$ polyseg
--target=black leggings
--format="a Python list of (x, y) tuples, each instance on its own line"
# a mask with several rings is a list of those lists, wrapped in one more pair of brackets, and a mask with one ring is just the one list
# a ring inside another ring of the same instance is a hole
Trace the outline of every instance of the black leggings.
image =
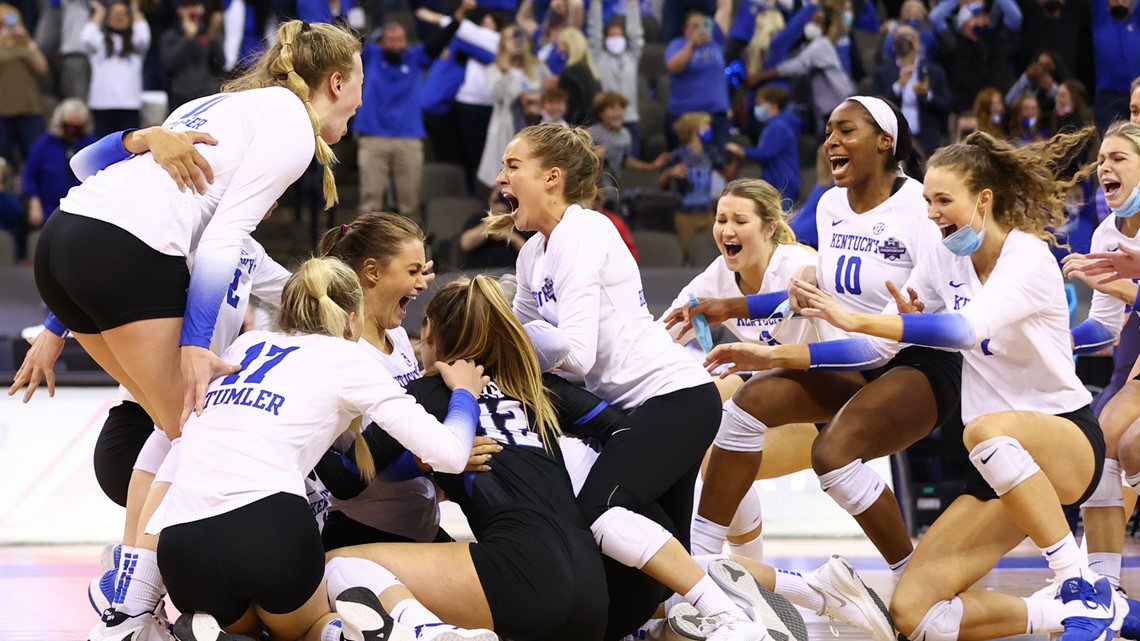
[[(578, 495), (578, 501), (588, 524), (592, 523), (611, 507), (622, 507), (646, 516), (664, 527), (689, 550), (694, 486), (703, 457), (719, 429), (722, 409), (719, 394), (713, 382), (652, 398), (631, 412), (605, 445)], [(629, 635), (648, 619), (668, 593), (667, 589), (638, 570), (606, 559), (605, 565), (610, 596), (609, 621), (605, 636), (607, 641)]]
[(111, 408), (95, 445), (93, 460), (97, 481), (107, 497), (122, 507), (126, 507), (129, 483), (139, 454), (154, 429), (154, 423), (142, 406), (130, 401), (125, 401)]

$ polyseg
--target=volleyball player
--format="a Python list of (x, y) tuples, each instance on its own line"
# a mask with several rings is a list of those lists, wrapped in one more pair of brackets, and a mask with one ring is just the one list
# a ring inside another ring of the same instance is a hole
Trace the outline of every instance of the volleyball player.
[[(480, 367), (464, 361), (435, 365), (453, 391), (448, 414), (442, 424), (430, 416), (389, 377), (383, 367), (354, 344), (363, 330), (363, 294), (355, 274), (340, 261), (328, 258), (307, 261), (285, 286), (277, 324), (282, 333), (255, 331), (244, 333), (223, 355), (242, 360), (242, 370), (211, 383), (203, 413), (187, 422), (174, 481), (146, 530), (160, 533), (158, 560), (173, 603), (185, 614), (175, 626), (182, 641), (201, 641), (197, 631), (211, 629), (192, 613), (205, 613), (230, 633), (257, 635), (264, 623), (274, 638), (317, 638), (317, 632), (333, 624), (323, 586), (324, 554), (319, 534), (303, 495), (303, 479), (339, 434), (355, 424), (358, 437), (357, 460), (365, 477), (373, 472), (368, 450), (359, 439), (359, 420), (362, 415), (382, 426), (426, 463), (444, 472), (461, 472), (467, 464), (478, 416), (475, 396), (487, 382)], [(387, 637), (364, 635), (369, 628), (346, 619), (343, 623), (354, 639)], [(349, 605), (346, 616), (358, 610)], [(342, 594), (338, 601), (353, 600)]]
[[(794, 283), (805, 316), (823, 318), (845, 331), (879, 337), (880, 341), (861, 337), (806, 346), (718, 346), (709, 357), (710, 367), (732, 360), (735, 368), (766, 369), (777, 359), (797, 367), (848, 366), (885, 360), (909, 343), (964, 352), (962, 416), (966, 423), (963, 439), (976, 472), (967, 482), (964, 495), (951, 504), (924, 536), (895, 591), (890, 608), (897, 626), (908, 638), (947, 641), (1062, 632), (1065, 640), (1113, 638), (1116, 609), (1110, 583), (1089, 570), (1085, 553), (1076, 544), (1061, 507), (1081, 504), (1097, 486), (1104, 458), (1104, 438), (1089, 405), (1091, 397), (1075, 373), (1063, 280), (1045, 240), (1064, 219), (1063, 198), (1068, 185), (1055, 175), (1094, 134), (1091, 128), (1020, 148), (978, 132), (964, 142), (943, 148), (932, 157), (924, 188), (930, 218), (942, 232), (945, 247), (924, 256), (906, 282), (925, 306), (924, 314), (901, 295), (882, 313), (853, 312), (812, 284)], [(968, 589), (1028, 535), (1039, 548), (1060, 582), (1059, 599), (1022, 598)]]

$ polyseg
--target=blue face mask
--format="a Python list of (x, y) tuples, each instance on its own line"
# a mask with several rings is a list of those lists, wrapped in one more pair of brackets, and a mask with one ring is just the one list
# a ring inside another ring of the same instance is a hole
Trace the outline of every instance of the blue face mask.
[(758, 122), (762, 124), (768, 122), (771, 118), (771, 114), (765, 109), (759, 105), (755, 105), (753, 109), (755, 118)]
[(915, 19), (911, 19), (903, 22), (908, 25), (909, 25), (915, 29), (921, 31), (922, 29), (922, 21)]
[(982, 244), (985, 234), (985, 214), (983, 218), (981, 233), (976, 231), (972, 228), (972, 222), (977, 212), (977, 201), (974, 211), (968, 224), (942, 239), (944, 246), (957, 256), (965, 257), (969, 256), (978, 250)]
[(1119, 209), (1111, 209), (1112, 214), (1120, 218), (1128, 218), (1140, 213), (1140, 184), (1133, 189), (1129, 198), (1123, 203)]
[(702, 143), (708, 144), (708, 143), (712, 142), (713, 137), (713, 133), (711, 129), (706, 129), (699, 132), (699, 137)]

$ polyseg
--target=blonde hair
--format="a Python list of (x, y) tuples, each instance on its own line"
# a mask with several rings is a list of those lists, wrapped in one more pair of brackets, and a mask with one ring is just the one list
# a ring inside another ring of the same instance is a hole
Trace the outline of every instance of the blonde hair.
[(784, 29), (786, 23), (782, 13), (776, 9), (772, 8), (758, 13), (755, 20), (755, 27), (753, 36), (746, 48), (745, 56), (748, 73), (756, 73), (762, 70), (773, 38), (778, 33)]
[[(350, 313), (362, 314), (363, 292), (355, 273), (339, 259), (325, 257), (308, 259), (289, 279), (283, 289), (276, 322), (281, 331), (291, 334), (314, 334), (343, 337), (348, 326)], [(362, 477), (370, 482), (376, 475), (374, 460), (362, 434), (362, 420), (358, 417), (351, 422), (349, 428), (354, 432), (355, 446), (355, 461)]]
[(532, 52), (531, 43), (524, 30), (518, 24), (512, 24), (505, 27), (502, 31), (503, 35), (500, 38), (496, 58), (496, 62), (501, 62), (505, 60), (510, 63), (509, 57), (506, 52), (506, 48), (510, 39), (506, 34), (508, 30), (513, 30), (518, 33), (521, 33), (523, 37), (518, 39), (522, 43), (521, 60), (521, 68), (526, 76), (533, 81), (538, 79), (537, 75), (539, 62)]
[(591, 57), (587, 40), (581, 30), (575, 27), (565, 27), (560, 32), (557, 39), (559, 44), (564, 45), (567, 50), (566, 66), (574, 65), (584, 60), (591, 73), (595, 79), (600, 79), (600, 75)]
[(63, 137), (64, 133), (62, 124), (64, 116), (70, 113), (82, 114), (84, 122), (84, 132), (89, 135), (93, 130), (93, 117), (87, 105), (80, 98), (67, 98), (59, 103), (53, 112), (49, 121), (48, 130), (51, 134), (57, 137)]
[(1106, 140), (1111, 137), (1117, 137), (1129, 141), (1138, 155), (1140, 155), (1140, 124), (1135, 124), (1128, 121), (1118, 121), (1109, 127), (1104, 136)]
[(483, 365), (486, 373), (503, 393), (519, 401), (549, 449), (561, 432), (554, 408), (548, 397), (537, 355), (529, 337), (515, 315), (501, 287), (492, 277), (480, 275), (470, 279), (462, 278), (443, 286), (427, 305), (424, 316), (431, 321), (431, 331), (427, 339), (434, 347), (437, 360), (448, 363), (461, 359), (477, 362)]
[(707, 125), (711, 126), (712, 120), (711, 116), (705, 112), (689, 112), (682, 115), (674, 122), (673, 127), (682, 144), (688, 144), (693, 134), (697, 132), (702, 127)]
[[(563, 197), (567, 202), (590, 208), (596, 196), (598, 179), (601, 169), (601, 163), (594, 149), (593, 137), (584, 129), (579, 127), (567, 127), (554, 123), (544, 123), (523, 128), (514, 138), (527, 141), (532, 156), (546, 169), (557, 167), (562, 170), (563, 182)], [(487, 234), (495, 234), (511, 228), (514, 224), (510, 214), (490, 214), (485, 218)]]
[(1069, 188), (1086, 178), (1094, 165), (1089, 165), (1068, 180), (1057, 179), (1096, 136), (1096, 128), (1091, 126), (1076, 132), (1058, 134), (1047, 140), (1035, 142), (1020, 147), (980, 131), (971, 134), (965, 141), (940, 148), (929, 161), (928, 169), (939, 167), (951, 169), (961, 175), (970, 191), (976, 194), (987, 188), (993, 192), (992, 217), (1005, 228), (1015, 228), (1057, 245), (1057, 239), (1049, 229), (1060, 227), (1067, 221), (1064, 205)]
[(277, 31), (275, 44), (244, 74), (225, 83), (222, 88), (226, 93), (266, 87), (285, 87), (302, 100), (310, 119), (316, 139), (316, 158), (324, 169), (323, 190), (327, 209), (338, 202), (337, 190), (331, 167), (337, 160), (330, 146), (321, 137), (322, 120), (311, 103), (312, 93), (330, 74), (339, 72), (348, 79), (353, 70), (354, 55), (360, 52), (362, 47), (358, 38), (345, 29), (331, 24), (303, 22), (299, 20), (292, 20), (282, 24)]
[(770, 183), (759, 179), (737, 179), (727, 184), (722, 192), (721, 197), (732, 196), (751, 200), (755, 207), (756, 212), (763, 225), (773, 224), (776, 228), (771, 239), (775, 244), (788, 244), (796, 242), (795, 233), (787, 222), (788, 214), (783, 208), (781, 194)]

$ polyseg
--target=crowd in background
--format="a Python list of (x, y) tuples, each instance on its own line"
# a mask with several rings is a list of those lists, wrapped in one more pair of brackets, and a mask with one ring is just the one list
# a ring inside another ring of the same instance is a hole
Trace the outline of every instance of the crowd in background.
[[(66, 163), (76, 151), (102, 135), (159, 119), (186, 102), (217, 91), (221, 80), (257, 53), (282, 18), (345, 23), (366, 38), (364, 103), (352, 124), (354, 145), (347, 163), (356, 167), (355, 209), (389, 209), (422, 221), (433, 185), (423, 185), (425, 161), (462, 167), (462, 190), (478, 205), (452, 242), (456, 266), (509, 267), (524, 238), (516, 233), (484, 239), (478, 211), (506, 207), (494, 189), (502, 149), (525, 125), (546, 120), (590, 128), (605, 166), (604, 201), (597, 204), (620, 226), (674, 230), (683, 253), (712, 225), (716, 198), (725, 181), (742, 176), (762, 177), (782, 192), (801, 240), (814, 243), (814, 204), (829, 185), (829, 165), (822, 146), (826, 116), (848, 95), (869, 92), (898, 105), (924, 154), (978, 129), (1024, 143), (1061, 131), (1128, 117), (1132, 78), (1140, 76), (1140, 26), (1130, 0), (931, 0), (734, 0), (139, 0), (25, 0), (0, 6), (0, 228), (21, 242), (43, 223), (76, 180)], [(1072, 191), (1069, 222), (1061, 232), (1076, 251), (1086, 250), (1093, 229), (1108, 208), (1091, 185)]]

